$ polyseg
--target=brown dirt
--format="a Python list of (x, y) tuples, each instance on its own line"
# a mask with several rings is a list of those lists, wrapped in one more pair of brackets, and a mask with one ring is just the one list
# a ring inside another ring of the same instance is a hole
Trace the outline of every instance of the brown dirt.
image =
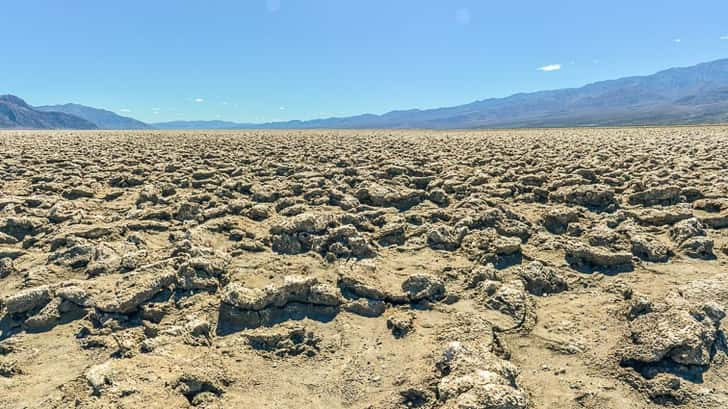
[(728, 406), (725, 328), (728, 297), (728, 127), (471, 131), (7, 132), (0, 133), (0, 408), (399, 408), (655, 408), (674, 404), (687, 408), (722, 408)]

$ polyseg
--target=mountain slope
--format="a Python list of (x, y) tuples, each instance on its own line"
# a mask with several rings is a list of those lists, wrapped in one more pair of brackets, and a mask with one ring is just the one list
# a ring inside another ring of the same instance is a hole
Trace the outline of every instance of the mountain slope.
[(70, 104), (41, 106), (35, 107), (36, 110), (46, 112), (60, 112), (73, 115), (84, 119), (94, 124), (101, 129), (151, 129), (151, 126), (135, 119), (118, 115), (113, 112), (107, 110), (94, 108), (82, 105), (69, 103)]
[(76, 104), (44, 106), (33, 108), (19, 98), (10, 95), (0, 97), (0, 128), (77, 129), (148, 129), (155, 127), (162, 129), (223, 129), (360, 128), (472, 128), (641, 125), (717, 123), (728, 123), (728, 58), (689, 67), (668, 69), (652, 75), (630, 77), (593, 83), (582, 87), (517, 94), (504, 98), (492, 98), (452, 107), (421, 110), (417, 109), (394, 111), (380, 115), (366, 114), (349, 117), (253, 124), (218, 121), (174, 121), (149, 125), (131, 118), (120, 116), (112, 112)]
[(0, 95), (0, 128), (21, 129), (97, 129), (96, 125), (86, 120), (73, 115), (60, 112), (43, 112), (34, 109), (30, 106), (22, 99), (12, 95)]
[[(259, 128), (276, 129), (299, 128), (444, 128), (591, 126), (641, 125), (709, 123), (728, 122), (728, 58), (690, 67), (668, 69), (652, 75), (630, 77), (593, 83), (579, 88), (564, 89), (517, 94), (504, 98), (492, 98), (452, 107), (435, 109), (394, 111), (381, 115), (366, 114), (350, 117), (268, 123), (255, 125), (226, 123), (225, 128)], [(188, 126), (195, 127), (195, 122), (188, 122)]]
[[(631, 77), (594, 83), (580, 88), (517, 94), (504, 98), (489, 99), (455, 107), (426, 110), (397, 111), (378, 116), (362, 116), (295, 123), (296, 127), (351, 127), (415, 127), (440, 128), (505, 127), (655, 124), (710, 122), (728, 121), (728, 101), (725, 91), (728, 86), (728, 58), (691, 67), (669, 69), (649, 76)], [(271, 127), (294, 125), (289, 124), (268, 124)]]

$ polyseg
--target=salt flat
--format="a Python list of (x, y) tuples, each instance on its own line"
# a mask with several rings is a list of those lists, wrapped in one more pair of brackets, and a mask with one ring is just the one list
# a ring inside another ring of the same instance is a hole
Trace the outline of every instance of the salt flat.
[(2, 408), (397, 408), (654, 408), (676, 404), (689, 408), (722, 408), (728, 405), (725, 329), (728, 291), (728, 127), (687, 127), (470, 131), (383, 130), (231, 131), (10, 131), (0, 132), (0, 402)]

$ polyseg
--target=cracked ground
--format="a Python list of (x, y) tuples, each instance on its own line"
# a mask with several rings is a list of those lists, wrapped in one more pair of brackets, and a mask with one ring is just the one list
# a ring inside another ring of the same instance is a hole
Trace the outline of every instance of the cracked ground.
[(0, 133), (0, 407), (7, 408), (557, 408), (723, 408), (728, 406), (728, 373), (725, 335), (728, 300), (728, 127), (706, 127), (461, 131), (350, 131), (70, 132), (8, 131)]

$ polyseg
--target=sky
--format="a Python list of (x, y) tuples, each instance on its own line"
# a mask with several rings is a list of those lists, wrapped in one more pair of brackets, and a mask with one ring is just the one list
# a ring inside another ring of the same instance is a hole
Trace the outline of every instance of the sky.
[(0, 22), (4, 38), (0, 59), (0, 92), (18, 95), (34, 106), (72, 102), (106, 109), (151, 123), (175, 120), (228, 120), (242, 122), (263, 122), (387, 112), (391, 110), (450, 106), (522, 92), (580, 86), (591, 82), (633, 75), (644, 75), (675, 66), (686, 66), (728, 57), (728, 0), (552, 1), (316, 0), (123, 0), (26, 0), (2, 2)]

